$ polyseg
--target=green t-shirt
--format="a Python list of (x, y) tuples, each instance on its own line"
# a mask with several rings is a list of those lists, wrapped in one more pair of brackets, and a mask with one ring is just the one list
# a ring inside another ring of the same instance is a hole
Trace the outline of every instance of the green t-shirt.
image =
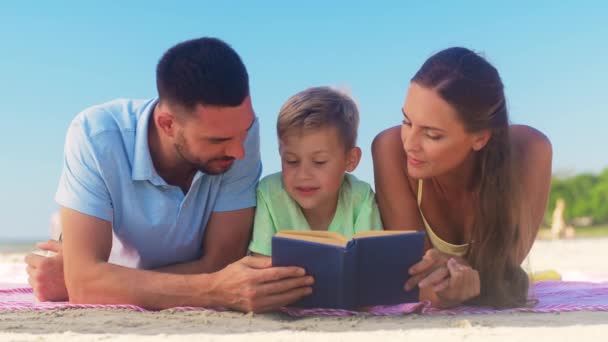
[[(266, 177), (260, 181), (257, 190), (257, 201), (252, 240), (249, 246), (250, 252), (271, 256), (271, 238), (280, 230), (310, 230), (310, 227), (301, 209), (295, 200), (291, 198), (283, 187), (281, 173), (276, 173)], [(328, 230), (339, 233), (349, 239), (356, 233), (373, 230), (382, 230), (383, 228), (374, 193), (369, 184), (360, 180), (350, 174), (346, 174), (340, 189), (337, 208)]]

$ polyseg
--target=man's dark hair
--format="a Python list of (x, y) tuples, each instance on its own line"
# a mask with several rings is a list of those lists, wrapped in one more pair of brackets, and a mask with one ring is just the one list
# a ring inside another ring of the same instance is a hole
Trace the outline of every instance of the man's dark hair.
[(189, 40), (178, 44), (167, 50), (158, 63), (156, 71), (157, 88), (160, 101), (165, 101), (171, 104), (179, 105), (190, 111), (198, 104), (234, 107), (240, 105), (249, 94), (249, 83), (247, 71), (240, 57), (227, 43), (215, 38), (204, 37), (197, 39)]

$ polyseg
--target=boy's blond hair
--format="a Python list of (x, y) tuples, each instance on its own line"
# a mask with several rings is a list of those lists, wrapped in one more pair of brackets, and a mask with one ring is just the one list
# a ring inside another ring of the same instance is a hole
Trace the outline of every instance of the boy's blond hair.
[(337, 90), (327, 87), (313, 87), (297, 93), (286, 101), (280, 110), (277, 123), (277, 132), (279, 140), (293, 133), (301, 133), (310, 129), (315, 129), (327, 127), (334, 127), (338, 130), (340, 140), (347, 150), (356, 146), (357, 134), (359, 122), (359, 114), (357, 106), (351, 97)]

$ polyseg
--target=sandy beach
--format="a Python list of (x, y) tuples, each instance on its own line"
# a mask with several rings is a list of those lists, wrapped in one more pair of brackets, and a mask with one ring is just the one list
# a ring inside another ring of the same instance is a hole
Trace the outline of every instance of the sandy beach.
[[(511, 314), (442, 316), (423, 316), (415, 314), (393, 317), (322, 317), (292, 318), (282, 314), (243, 314), (231, 312), (193, 311), (188, 312), (169, 310), (142, 313), (126, 310), (71, 309), (67, 310), (12, 312), (0, 312), (0, 341), (161, 341), (201, 340), (212, 341), (313, 341), (365, 341), (371, 339), (386, 341), (435, 341), (445, 339), (452, 341), (487, 341), (537, 339), (549, 341), (604, 341), (608, 335), (608, 312), (583, 312), (540, 314), (523, 313)], [(537, 241), (524, 267), (533, 271), (554, 269), (562, 273), (565, 280), (581, 280), (608, 281), (608, 239), (581, 239), (565, 241)], [(22, 254), (5, 254), (0, 257), (0, 264), (4, 267), (19, 267)]]

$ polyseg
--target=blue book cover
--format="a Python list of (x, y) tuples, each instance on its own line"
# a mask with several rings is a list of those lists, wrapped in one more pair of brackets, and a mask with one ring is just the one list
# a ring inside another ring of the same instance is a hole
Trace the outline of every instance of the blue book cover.
[(272, 239), (272, 258), (273, 266), (299, 266), (304, 268), (308, 274), (314, 277), (313, 293), (291, 305), (296, 307), (313, 308), (355, 309), (362, 306), (395, 304), (418, 301), (418, 288), (406, 292), (403, 287), (409, 277), (408, 269), (422, 258), (424, 245), (424, 232), (375, 231), (362, 233), (354, 236), (352, 240), (348, 240), (336, 233), (323, 231), (281, 231)]

